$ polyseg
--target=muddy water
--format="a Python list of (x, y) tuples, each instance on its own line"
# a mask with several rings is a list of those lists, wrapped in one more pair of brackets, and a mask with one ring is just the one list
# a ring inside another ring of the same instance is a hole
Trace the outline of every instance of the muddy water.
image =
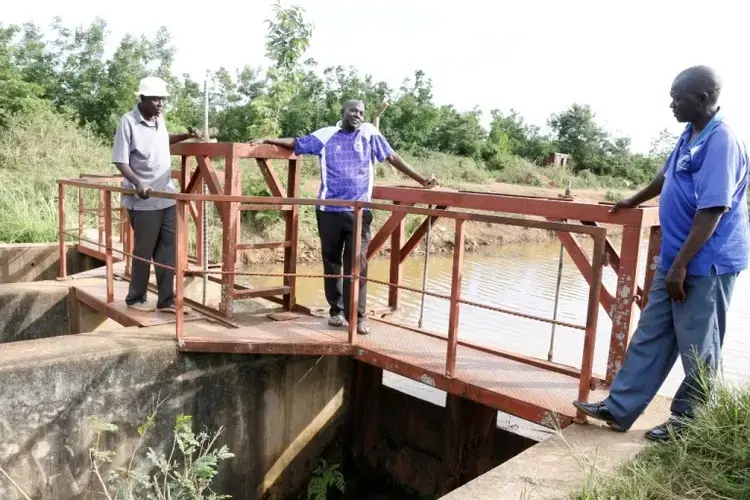
[[(551, 318), (553, 314), (559, 254), (559, 244), (505, 245), (465, 256), (462, 296), (468, 300)], [(459, 332), (460, 338), (545, 359), (550, 347), (551, 325), (532, 320), (462, 305)], [(750, 273), (743, 273), (738, 279), (734, 294), (734, 302), (729, 314), (729, 323), (724, 352), (724, 375), (727, 380), (736, 381), (747, 377), (750, 366), (750, 336), (745, 332), (750, 321), (750, 304), (744, 299), (750, 295)], [(581, 325), (585, 325), (588, 294), (588, 286), (571, 260), (565, 254), (559, 298), (558, 320)], [(583, 342), (583, 331), (557, 326), (553, 349), (554, 361), (580, 368)], [(426, 289), (450, 295), (452, 262), (450, 255), (430, 255)], [(427, 296), (424, 305), (424, 327), (430, 330), (446, 332), (448, 323), (448, 301)], [(612, 322), (600, 307), (594, 371), (602, 375), (605, 371)], [(320, 279), (299, 279), (298, 284), (298, 301), (303, 304), (327, 309)], [(420, 314), (421, 294), (402, 291), (400, 309), (395, 317), (401, 322), (416, 325)], [(404, 284), (421, 289), (424, 261), (423, 256), (414, 256), (403, 265)], [(415, 382), (391, 376), (388, 384), (429, 399), (435, 399), (429, 388)], [(387, 287), (370, 283), (368, 293), (368, 307), (387, 306)], [(678, 362), (660, 392), (671, 397), (681, 380), (684, 372)], [(370, 263), (370, 277), (388, 282), (388, 259), (378, 259)], [(604, 273), (604, 283), (613, 294), (617, 278), (609, 267)], [(322, 263), (298, 266), (299, 273), (322, 273)], [(279, 282), (280, 278), (253, 279), (252, 283), (270, 285)], [(647, 241), (642, 250), (645, 256)]]

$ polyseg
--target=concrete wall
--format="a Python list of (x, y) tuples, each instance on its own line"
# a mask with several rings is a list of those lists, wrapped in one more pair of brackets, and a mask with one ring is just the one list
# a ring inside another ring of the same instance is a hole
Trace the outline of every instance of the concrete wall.
[[(347, 358), (328, 357), (319, 359), (273, 356), (188, 355), (176, 353), (170, 327), (157, 327), (106, 333), (93, 333), (7, 344), (0, 351), (0, 465), (35, 499), (66, 500), (84, 498), (92, 482), (88, 452), (93, 435), (89, 419), (96, 416), (119, 425), (119, 432), (108, 444), (121, 452), (118, 466), (127, 458), (137, 438), (137, 428), (160, 400), (167, 399), (160, 407), (155, 434), (144, 446), (163, 447), (169, 444), (174, 417), (180, 413), (194, 415), (196, 429), (216, 430), (223, 425), (226, 429), (218, 444), (227, 444), (236, 456), (222, 467), (216, 481), (216, 491), (232, 495), (236, 499), (281, 499), (304, 485), (320, 452), (334, 436), (343, 419), (352, 361)], [(23, 498), (0, 477), (0, 498), (7, 500)]]
[[(74, 333), (70, 331), (70, 316), (69, 289), (76, 281), (61, 281), (52, 280), (27, 283), (12, 283), (0, 284), (0, 344), (4, 343), (52, 337)], [(81, 303), (78, 308), (80, 316), (79, 321), (82, 332), (107, 331), (122, 328), (119, 324)], [(185, 279), (185, 297), (201, 302), (203, 293), (203, 286), (201, 278), (189, 277)], [(207, 291), (207, 305), (218, 308), (220, 300), (221, 286), (210, 282)], [(242, 306), (247, 310), (263, 307), (251, 301), (246, 301)]]
[[(16, 283), (55, 279), (59, 274), (59, 252), (57, 243), (43, 243), (39, 244), (0, 244), (0, 283)], [(103, 264), (84, 255), (69, 247), (67, 254), (68, 273), (73, 274), (101, 266)]]
[(68, 308), (68, 286), (57, 282), (43, 282), (36, 283), (0, 284), (0, 344), (4, 343), (52, 337), (69, 333)]

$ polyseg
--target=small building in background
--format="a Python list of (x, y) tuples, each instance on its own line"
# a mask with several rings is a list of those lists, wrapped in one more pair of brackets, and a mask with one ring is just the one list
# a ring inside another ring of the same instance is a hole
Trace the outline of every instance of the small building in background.
[(543, 164), (545, 166), (560, 166), (564, 167), (568, 165), (568, 155), (566, 154), (558, 153), (550, 153), (544, 161)]

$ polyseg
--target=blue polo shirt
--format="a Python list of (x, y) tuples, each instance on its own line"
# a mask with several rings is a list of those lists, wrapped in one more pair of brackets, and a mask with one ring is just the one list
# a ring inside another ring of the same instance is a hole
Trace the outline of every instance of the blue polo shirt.
[(688, 236), (697, 210), (725, 206), (729, 210), (723, 214), (715, 231), (711, 237), (688, 264), (687, 271), (689, 275), (710, 276), (713, 268), (719, 274), (735, 273), (747, 269), (750, 236), (746, 195), (748, 179), (748, 155), (744, 143), (738, 138), (719, 112), (714, 117), (694, 141), (689, 143), (693, 131), (691, 125), (687, 126), (663, 168), (665, 179), (659, 202), (659, 213), (662, 236), (660, 266), (663, 271), (668, 271)]

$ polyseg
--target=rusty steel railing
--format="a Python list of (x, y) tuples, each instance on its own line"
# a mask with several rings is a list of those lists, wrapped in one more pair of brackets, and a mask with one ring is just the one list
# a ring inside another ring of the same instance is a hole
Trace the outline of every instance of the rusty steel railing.
[[(184, 312), (185, 299), (183, 284), (186, 274), (221, 276), (220, 281), (238, 276), (276, 276), (284, 278), (292, 286), (297, 278), (319, 278), (327, 276), (320, 274), (243, 272), (226, 265), (220, 270), (189, 269), (188, 254), (188, 217), (190, 204), (213, 202), (228, 214), (242, 206), (260, 210), (267, 210), (282, 206), (348, 206), (353, 208), (354, 223), (351, 274), (331, 276), (351, 280), (350, 310), (348, 342), (355, 345), (357, 337), (357, 308), (360, 279), (398, 289), (421, 293), (449, 301), (449, 318), (447, 338), (429, 332), (404, 325), (398, 325), (423, 334), (446, 339), (445, 376), (454, 377), (457, 347), (461, 345), (579, 378), (579, 399), (586, 402), (592, 388), (605, 381), (593, 375), (593, 368), (603, 270), (607, 243), (607, 229), (594, 225), (576, 224), (546, 220), (535, 220), (435, 208), (422, 208), (410, 205), (390, 204), (379, 202), (357, 202), (300, 198), (211, 194), (153, 192), (150, 196), (171, 199), (176, 201), (176, 250), (174, 267), (153, 263), (174, 271), (176, 280), (175, 294), (176, 310), (175, 333), (178, 344), (183, 344), (185, 319)], [(472, 301), (461, 297), (465, 226), (465, 222), (478, 222), (540, 229), (568, 234), (576, 234), (591, 237), (593, 241), (593, 251), (590, 265), (589, 292), (585, 325), (578, 325)], [(453, 221), (455, 232), (450, 295), (404, 286), (400, 282), (382, 281), (360, 275), (362, 210), (381, 210), (396, 214), (413, 214)], [(580, 369), (552, 362), (480, 346), (459, 339), (459, 317), (462, 304), (541, 321), (584, 331), (584, 342)], [(68, 237), (86, 241), (79, 226), (77, 233), (66, 229), (65, 188), (90, 189), (99, 191), (104, 219), (104, 260), (106, 268), (106, 301), (111, 304), (114, 300), (114, 255), (151, 262), (132, 254), (132, 240), (120, 250), (113, 246), (113, 194), (135, 194), (135, 190), (105, 184), (122, 178), (109, 176), (102, 178), (90, 177), (58, 181), (59, 224), (59, 243), (61, 255), (61, 277), (66, 276), (65, 255)], [(293, 300), (284, 305), (289, 310), (295, 309), (297, 305)], [(240, 294), (236, 297), (251, 298), (257, 296), (250, 293)], [(215, 312), (228, 316), (225, 307)], [(224, 225), (236, 230), (234, 222)], [(120, 224), (120, 236), (126, 230)]]

